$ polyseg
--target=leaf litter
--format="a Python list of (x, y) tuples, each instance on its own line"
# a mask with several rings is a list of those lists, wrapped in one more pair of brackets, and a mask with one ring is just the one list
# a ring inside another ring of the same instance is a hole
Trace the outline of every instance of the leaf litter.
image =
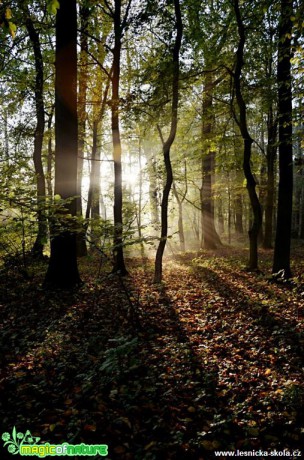
[[(0, 406), (2, 433), (17, 425), (19, 431), (30, 429), (35, 436), (40, 436), (45, 442), (104, 443), (109, 445), (109, 459), (214, 459), (214, 450), (299, 449), (304, 445), (304, 396), (303, 359), (304, 335), (302, 267), (301, 253), (295, 260), (295, 282), (292, 287), (272, 283), (262, 274), (250, 273), (242, 269), (245, 254), (240, 250), (222, 251), (180, 255), (165, 262), (163, 285), (152, 285), (152, 260), (129, 259), (131, 276), (124, 280), (108, 275), (108, 266), (98, 278), (92, 276), (99, 262), (93, 258), (81, 263), (85, 286), (72, 292), (45, 292), (40, 287), (38, 270), (34, 281), (16, 278), (16, 273), (7, 276), (1, 290), (1, 367), (0, 390), (5, 395)], [(265, 251), (261, 257), (266, 270), (270, 263), (270, 254)]]

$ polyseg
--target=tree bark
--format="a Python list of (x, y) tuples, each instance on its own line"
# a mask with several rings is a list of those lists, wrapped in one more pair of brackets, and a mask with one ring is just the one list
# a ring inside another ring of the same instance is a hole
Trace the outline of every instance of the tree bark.
[(253, 220), (252, 225), (248, 232), (250, 245), (250, 251), (248, 269), (253, 270), (258, 269), (258, 237), (262, 222), (262, 214), (261, 207), (256, 190), (256, 182), (251, 170), (251, 149), (253, 141), (248, 131), (247, 122), (247, 110), (245, 102), (243, 98), (241, 87), (241, 80), (242, 70), (244, 63), (244, 50), (246, 38), (245, 29), (241, 15), (239, 5), (239, 0), (234, 0), (234, 8), (237, 22), (239, 38), (238, 48), (236, 54), (236, 63), (234, 73), (234, 85), (236, 98), (239, 110), (239, 116), (237, 120), (240, 129), (244, 144), (243, 157), (243, 169), (247, 184), (246, 184), (253, 214)]
[(241, 235), (244, 233), (243, 226), (243, 204), (242, 197), (241, 193), (237, 193), (234, 201), (235, 209), (235, 230), (237, 234), (237, 235)]
[(271, 249), (273, 240), (273, 231), (274, 209), (275, 178), (275, 167), (277, 151), (276, 141), (277, 133), (277, 122), (278, 121), (274, 120), (273, 111), (272, 107), (270, 107), (268, 113), (267, 127), (268, 137), (268, 141), (266, 154), (267, 164), (267, 182), (266, 186), (267, 194), (266, 192), (265, 215), (265, 227), (263, 245), (264, 249)]
[[(81, 25), (80, 42), (79, 76), (79, 85), (78, 108), (78, 151), (77, 192), (77, 212), (80, 217), (83, 213), (82, 204), (82, 187), (83, 165), (84, 151), (86, 128), (86, 110), (87, 96), (88, 74), (88, 40), (87, 36), (90, 13), (90, 9), (85, 5), (81, 5), (79, 11)], [(84, 225), (82, 231), (78, 232), (76, 237), (77, 239), (77, 256), (82, 257), (87, 255), (86, 236), (86, 225)]]
[[(86, 219), (93, 217), (100, 217), (100, 164), (101, 142), (100, 143), (102, 122), (105, 112), (109, 89), (110, 84), (110, 80), (108, 80), (103, 96), (93, 108), (93, 139), (91, 155), (91, 161), (90, 182), (88, 194), (88, 198), (86, 212)], [(102, 94), (102, 87), (97, 90)]]
[(151, 219), (151, 223), (154, 229), (158, 228), (160, 222), (159, 219), (159, 206), (158, 193), (157, 174), (157, 170), (156, 159), (153, 151), (147, 158), (148, 165), (147, 170), (148, 174), (149, 190), (149, 196)]
[(183, 203), (185, 196), (185, 194), (181, 199), (176, 189), (175, 183), (173, 181), (173, 192), (177, 202), (178, 206), (178, 230), (180, 246), (180, 250), (181, 252), (185, 252), (185, 237), (183, 221)]
[(292, 91), (291, 62), (292, 54), (291, 45), (293, 2), (292, 0), (282, 0), (279, 28), (278, 47), (278, 65), (277, 70), (278, 92), (278, 113), (279, 135), (279, 177), (278, 200), (277, 217), (276, 234), (273, 267), (273, 274), (278, 274), (287, 279), (291, 277), (290, 258), (291, 227), (292, 219), (293, 170), (292, 143)]
[(45, 204), (46, 193), (45, 176), (42, 161), (42, 152), (45, 124), (45, 114), (43, 94), (44, 90), (44, 77), (43, 60), (41, 50), (39, 35), (35, 28), (28, 9), (27, 7), (26, 11), (27, 17), (25, 23), (33, 49), (35, 62), (35, 90), (34, 88), (35, 97), (36, 115), (37, 121), (34, 136), (34, 146), (33, 159), (36, 177), (37, 197), (37, 209), (38, 231), (35, 242), (32, 249), (32, 253), (34, 257), (41, 258), (43, 257), (43, 249), (47, 239), (47, 226)]
[(119, 122), (119, 107), (120, 103), (119, 98), (120, 74), (120, 67), (122, 40), (121, 0), (114, 0), (115, 8), (113, 17), (114, 21), (114, 36), (113, 65), (112, 88), (111, 119), (113, 148), (114, 170), (114, 251), (114, 260), (113, 273), (119, 273), (123, 276), (127, 274), (127, 271), (124, 260), (123, 245), (123, 230), (122, 207), (122, 162), (121, 164), (122, 152)]
[(215, 170), (215, 157), (216, 153), (212, 144), (214, 118), (213, 107), (213, 99), (212, 94), (215, 84), (212, 80), (212, 76), (211, 72), (207, 72), (205, 76), (203, 95), (202, 126), (202, 136), (204, 147), (202, 162), (202, 181), (201, 198), (202, 220), (202, 231), (203, 245), (205, 249), (216, 249), (218, 245), (222, 245), (215, 228), (215, 217), (213, 191), (212, 189), (214, 180)]
[(174, 0), (175, 15), (176, 23), (176, 33), (175, 42), (173, 50), (172, 83), (172, 100), (170, 133), (167, 139), (163, 144), (163, 152), (166, 174), (166, 180), (163, 192), (161, 207), (161, 236), (156, 254), (155, 263), (154, 282), (159, 284), (162, 280), (162, 261), (168, 235), (168, 203), (173, 177), (172, 167), (170, 157), (170, 150), (176, 135), (178, 118), (179, 84), (179, 56), (182, 38), (183, 30), (182, 20), (179, 0)]
[(52, 201), (53, 197), (52, 171), (53, 165), (53, 157), (52, 136), (52, 122), (54, 111), (54, 106), (52, 106), (51, 111), (51, 112), (48, 116), (48, 121), (47, 125), (48, 131), (48, 136), (47, 157), (47, 167), (46, 182), (48, 198), (49, 201)]
[(72, 218), (77, 214), (76, 196), (77, 192), (77, 166), (78, 144), (77, 95), (77, 19), (76, 0), (62, 0), (56, 16), (56, 56), (55, 81), (55, 195), (59, 195), (63, 200), (68, 200), (64, 204), (64, 209), (55, 213), (53, 225), (55, 232), (51, 241), (51, 255), (45, 281), (46, 286), (58, 288), (71, 288), (81, 283), (78, 270), (77, 259), (75, 223)]

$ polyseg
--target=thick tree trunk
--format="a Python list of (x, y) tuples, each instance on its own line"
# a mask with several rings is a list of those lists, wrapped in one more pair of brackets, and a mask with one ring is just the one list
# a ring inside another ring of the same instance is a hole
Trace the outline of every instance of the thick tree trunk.
[(177, 129), (177, 122), (179, 94), (179, 55), (183, 31), (182, 21), (179, 0), (174, 0), (176, 27), (176, 36), (173, 51), (172, 99), (171, 120), (171, 126), (169, 135), (167, 139), (163, 144), (163, 152), (166, 174), (166, 180), (163, 192), (161, 207), (161, 237), (156, 254), (155, 263), (154, 282), (159, 284), (162, 280), (162, 261), (168, 235), (168, 203), (173, 177), (172, 167), (170, 157), (170, 150), (175, 138)]
[(262, 222), (262, 213), (260, 204), (256, 190), (256, 182), (251, 170), (251, 149), (253, 141), (248, 131), (247, 122), (247, 110), (245, 102), (243, 98), (241, 87), (241, 76), (244, 63), (243, 59), (244, 53), (244, 48), (246, 39), (245, 32), (245, 28), (241, 17), (239, 5), (239, 0), (234, 0), (234, 8), (238, 27), (239, 41), (236, 56), (236, 64), (234, 74), (234, 83), (236, 98), (239, 110), (239, 117), (237, 121), (240, 129), (244, 144), (243, 159), (243, 169), (247, 184), (247, 188), (253, 215), (253, 220), (252, 225), (248, 232), (250, 245), (250, 251), (248, 269), (253, 270), (258, 269), (258, 237)]
[(279, 134), (279, 182), (278, 197), (277, 220), (275, 245), (273, 267), (273, 274), (280, 273), (283, 278), (291, 278), (290, 259), (290, 247), (292, 215), (293, 173), (292, 140), (292, 93), (291, 60), (292, 56), (291, 45), (293, 2), (292, 0), (282, 0), (281, 5), (281, 14), (279, 27), (278, 48), (278, 66), (277, 70), (278, 90), (278, 112)]
[(54, 231), (51, 243), (51, 253), (48, 270), (46, 274), (45, 285), (60, 288), (73, 288), (81, 282), (79, 275), (77, 263), (76, 236), (73, 219), (68, 216), (76, 216), (77, 212), (76, 200), (77, 190), (77, 165), (78, 143), (77, 96), (77, 16), (75, 0), (62, 0), (56, 18), (56, 62), (55, 87), (55, 194), (68, 201), (64, 206), (64, 211), (57, 212), (54, 217), (53, 227)]
[(47, 239), (47, 225), (45, 205), (46, 186), (45, 185), (45, 176), (42, 161), (42, 149), (45, 125), (44, 106), (43, 94), (44, 82), (43, 60), (41, 51), (39, 35), (35, 28), (28, 9), (26, 12), (27, 16), (25, 24), (30, 38), (34, 53), (36, 78), (35, 76), (35, 101), (37, 122), (34, 135), (34, 146), (33, 159), (36, 177), (37, 195), (37, 207), (38, 231), (35, 242), (32, 249), (32, 253), (34, 257), (42, 258), (43, 254), (43, 249)]

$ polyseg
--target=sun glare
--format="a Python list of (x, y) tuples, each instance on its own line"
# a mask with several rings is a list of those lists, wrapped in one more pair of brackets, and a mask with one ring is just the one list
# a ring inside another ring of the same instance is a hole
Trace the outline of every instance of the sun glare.
[(137, 166), (136, 168), (132, 168), (132, 170), (127, 172), (124, 176), (123, 179), (127, 186), (131, 187), (135, 187), (138, 183), (139, 179), (139, 169)]

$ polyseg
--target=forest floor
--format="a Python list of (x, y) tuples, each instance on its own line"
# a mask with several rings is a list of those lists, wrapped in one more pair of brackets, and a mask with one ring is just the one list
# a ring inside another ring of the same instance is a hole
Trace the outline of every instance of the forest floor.
[[(230, 458), (231, 454), (219, 451), (251, 451), (261, 449), (269, 451), (288, 449), (291, 458), (296, 458), (300, 450), (304, 456), (304, 247), (295, 250), (293, 255), (294, 285), (278, 284), (269, 281), (272, 251), (261, 251), (260, 258), (261, 273), (250, 273), (243, 269), (248, 252), (240, 249), (225, 249), (180, 255), (164, 260), (164, 283), (160, 286), (153, 285), (153, 260), (127, 259), (130, 276), (123, 279), (109, 274), (109, 267), (94, 256), (80, 260), (80, 267), (84, 285), (76, 291), (46, 291), (41, 288), (46, 265), (36, 268), (34, 278), (25, 280), (17, 270), (2, 273), (0, 282), (1, 342), (0, 412), (2, 431), (11, 433), (15, 425), (17, 432), (29, 432), (43, 442), (79, 444), (109, 444), (108, 459), (135, 460), (150, 460)], [(1, 445), (1, 459), (13, 458)]]

